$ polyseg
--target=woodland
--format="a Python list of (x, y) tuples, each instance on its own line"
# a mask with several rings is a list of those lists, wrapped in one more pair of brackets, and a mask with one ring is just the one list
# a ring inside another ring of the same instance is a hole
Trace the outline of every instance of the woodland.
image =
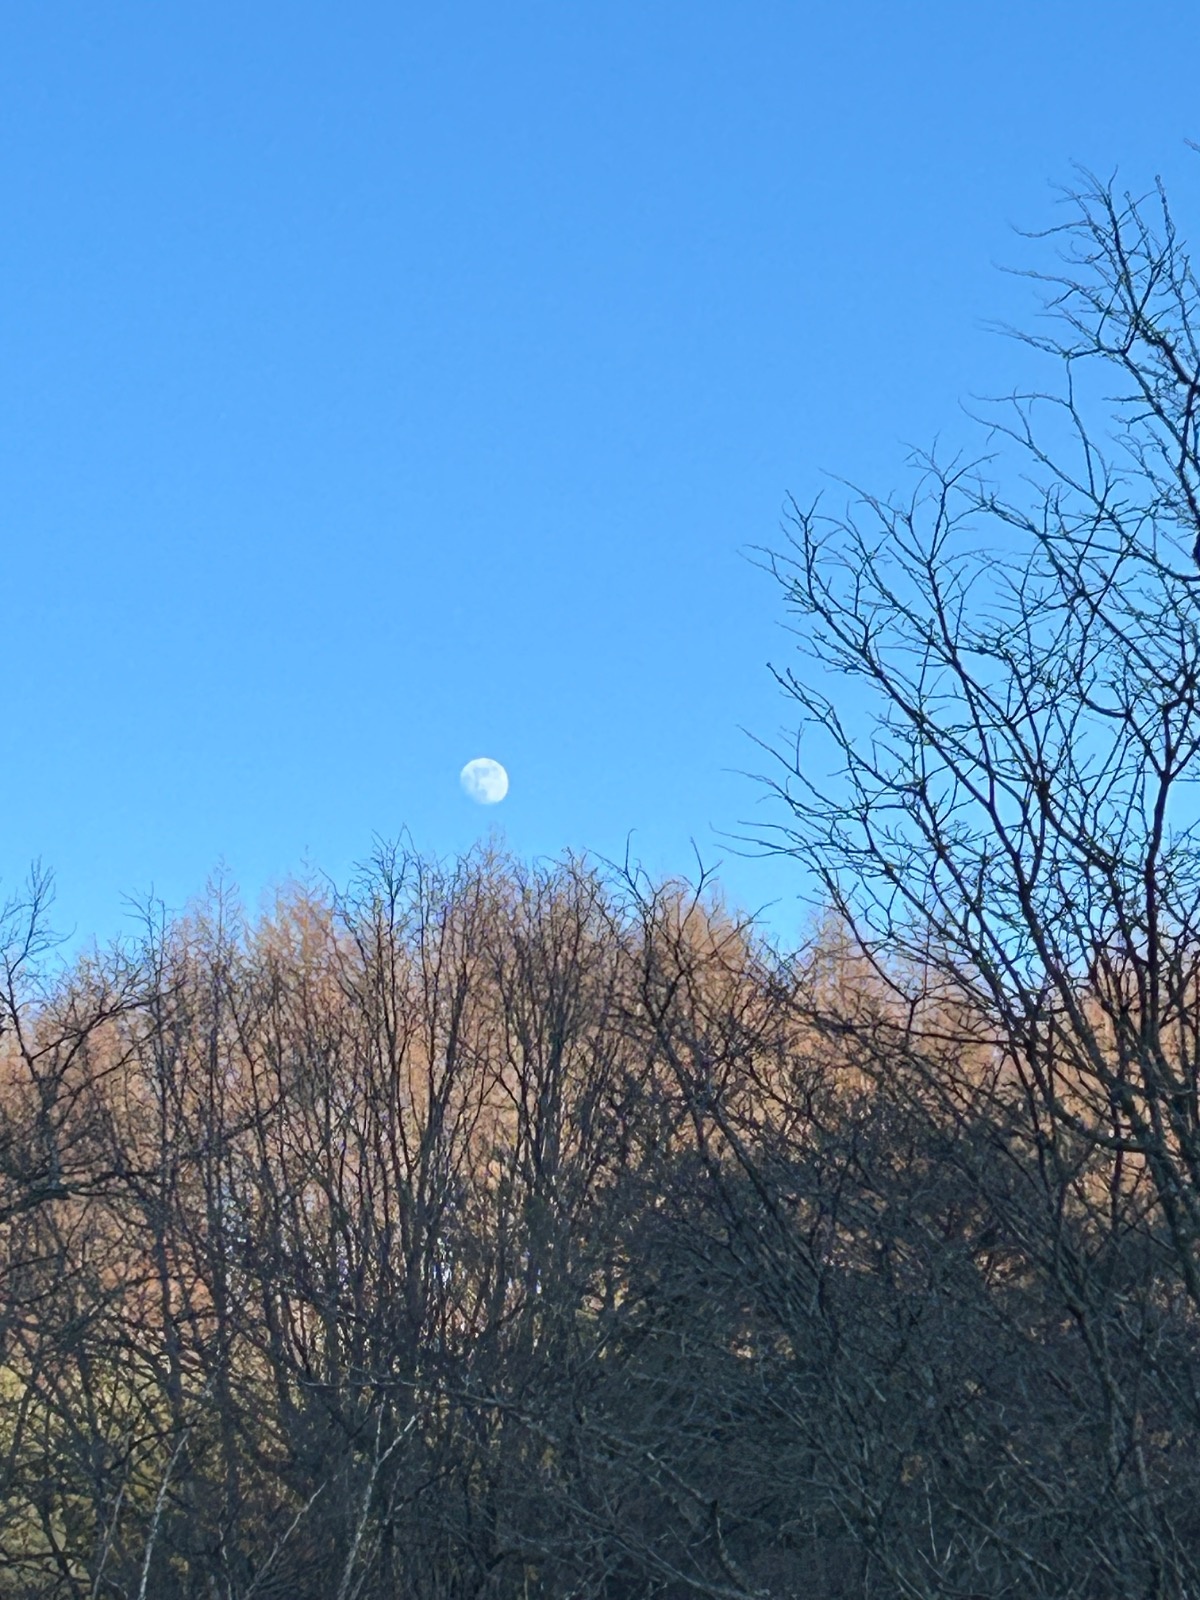
[(986, 447), (972, 460), (921, 459), (905, 500), (856, 495), (841, 514), (792, 504), (781, 548), (765, 552), (796, 646), (777, 677), (801, 738), (767, 755), (776, 824), (755, 835), (788, 879), (815, 885), (812, 937), (787, 952), (708, 883), (659, 882), (579, 856), (531, 866), (484, 847), (452, 863), (384, 842), (348, 885), (298, 884), (253, 920), (222, 883), (182, 916), (146, 906), (138, 936), (61, 961), (49, 934), (49, 879), (37, 872), (7, 906), (0, 943), (0, 1596), (20, 1600), (674, 1600), (1191, 1598), (1200, 1593), (1200, 859), (1194, 785), (1200, 750), (1200, 375), (1196, 281), (1164, 195), (1131, 198), (1083, 176), (1033, 275), (1047, 313), (1025, 343), (1048, 383), (981, 414)]

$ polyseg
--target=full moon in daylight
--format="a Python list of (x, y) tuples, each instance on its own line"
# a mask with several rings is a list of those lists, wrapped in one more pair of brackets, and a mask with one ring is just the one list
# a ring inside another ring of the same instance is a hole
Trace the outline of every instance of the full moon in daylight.
[(480, 804), (494, 804), (502, 801), (508, 792), (509, 782), (506, 770), (499, 762), (489, 758), (477, 758), (468, 762), (461, 770), (460, 782), (465, 793), (474, 801)]

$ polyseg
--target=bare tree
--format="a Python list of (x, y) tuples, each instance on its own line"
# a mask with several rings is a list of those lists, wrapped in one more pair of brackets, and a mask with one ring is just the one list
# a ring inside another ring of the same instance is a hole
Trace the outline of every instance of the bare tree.
[(1197, 282), (1162, 191), (1137, 201), (1091, 179), (1064, 199), (1068, 218), (1041, 240), (1060, 250), (1059, 265), (1029, 275), (1044, 289), (1049, 330), (1025, 341), (1056, 367), (1057, 385), (988, 408), (986, 455), (969, 463), (922, 458), (914, 491), (902, 501), (860, 494), (840, 515), (793, 504), (786, 549), (768, 555), (808, 663), (775, 674), (802, 714), (800, 735), (771, 784), (791, 813), (763, 842), (800, 860), (874, 972), (885, 1001), (871, 1018), (824, 1015), (882, 1080), (906, 1075), (942, 1126), (963, 1130), (946, 1153), (993, 1216), (996, 1239), (1016, 1253), (1085, 1355), (1093, 1450), (1107, 1465), (1097, 1486), (1110, 1531), (1088, 1537), (1093, 1584), (1126, 1593), (1191, 1594), (1197, 1579), (1193, 1514), (1173, 1490), (1195, 1470), (1186, 1437), (1198, 1418), (1183, 1373), (1200, 1313), (1200, 844), (1195, 784), (1200, 767), (1200, 465)]

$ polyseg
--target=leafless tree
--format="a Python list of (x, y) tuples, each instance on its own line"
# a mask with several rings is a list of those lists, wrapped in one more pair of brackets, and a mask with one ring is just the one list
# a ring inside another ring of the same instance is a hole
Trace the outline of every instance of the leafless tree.
[[(1039, 241), (1060, 252), (1058, 266), (1029, 274), (1044, 291), (1049, 330), (1025, 341), (1058, 372), (1055, 385), (987, 409), (987, 452), (974, 462), (921, 459), (913, 492), (902, 501), (860, 494), (840, 515), (793, 504), (787, 548), (765, 558), (783, 589), (806, 665), (781, 668), (776, 679), (802, 714), (800, 735), (771, 783), (791, 817), (763, 841), (802, 862), (874, 976), (882, 1001), (871, 1017), (824, 1014), (881, 1083), (906, 1078), (941, 1127), (960, 1130), (943, 1154), (990, 1216), (994, 1242), (1045, 1301), (1037, 1362), (1093, 1423), (1086, 1449), (1104, 1468), (1091, 1487), (1108, 1525), (1082, 1539), (1085, 1477), (1048, 1469), (1045, 1514), (1055, 1498), (1084, 1560), (1084, 1588), (1065, 1589), (1061, 1563), (1030, 1545), (1011, 1571), (1051, 1592), (1194, 1594), (1196, 1530), (1184, 1482), (1192, 1483), (1195, 1400), (1185, 1379), (1200, 1311), (1200, 1037), (1200, 847), (1194, 786), (1200, 757), (1200, 455), (1196, 277), (1161, 190), (1139, 201), (1091, 180), (1065, 198), (1066, 220)], [(996, 1479), (1034, 1473), (1033, 1459), (994, 1445)], [(931, 1543), (945, 1548), (950, 1504), (943, 1483), (931, 1505)], [(1068, 1378), (1061, 1367), (1073, 1343), (1084, 1360)]]

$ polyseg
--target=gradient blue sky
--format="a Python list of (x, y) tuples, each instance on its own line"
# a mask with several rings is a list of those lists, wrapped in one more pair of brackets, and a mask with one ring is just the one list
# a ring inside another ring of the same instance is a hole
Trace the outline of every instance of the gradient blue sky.
[[(224, 861), (250, 900), (306, 862), (342, 877), (379, 832), (450, 854), (496, 825), (522, 856), (632, 849), (656, 873), (692, 868), (692, 838), (742, 904), (777, 901), (771, 920), (786, 935), (799, 918), (795, 869), (737, 858), (717, 835), (772, 816), (742, 771), (764, 765), (741, 726), (769, 738), (789, 718), (764, 665), (789, 656), (777, 595), (743, 552), (776, 539), (785, 493), (807, 499), (832, 472), (883, 491), (902, 482), (905, 445), (967, 436), (959, 402), (1021, 381), (1022, 351), (985, 331), (988, 318), (1028, 319), (1031, 294), (994, 264), (1030, 260), (1010, 229), (1053, 220), (1052, 185), (1082, 161), (1143, 187), (1161, 171), (1185, 220), (1198, 177), (1195, 77), (1200, 11), (1158, 0), (971, 4), (674, 0), (448, 0), (442, 3), (46, 4), (7, 6), (0, 28), (0, 175), (4, 223), (0, 307), (0, 464), (4, 661), (0, 876), (11, 890), (36, 856), (57, 872), (59, 926), (105, 937), (122, 924), (122, 896), (153, 890), (177, 907)], [(458, 768), (477, 754), (504, 761), (513, 787), (500, 808), (476, 808), (458, 791)]]

